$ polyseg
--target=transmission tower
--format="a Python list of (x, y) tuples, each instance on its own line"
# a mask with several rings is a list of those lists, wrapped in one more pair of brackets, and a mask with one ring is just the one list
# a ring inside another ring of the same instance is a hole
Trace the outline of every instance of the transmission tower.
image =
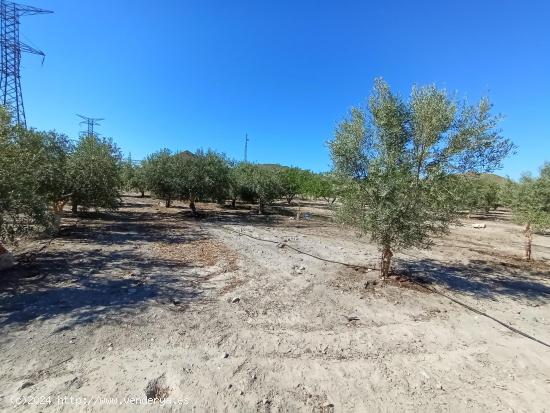
[(249, 138), (248, 139), (248, 134), (245, 134), (245, 139), (244, 156), (244, 161), (246, 164), (247, 160), (247, 154)]
[(0, 39), (1, 47), (0, 78), (1, 104), (5, 106), (12, 116), (12, 120), (16, 123), (26, 127), (26, 121), (21, 86), (20, 66), (21, 64), (21, 53), (25, 52), (42, 56), (42, 64), (45, 57), (44, 53), (24, 43), (19, 40), (19, 28), (21, 16), (50, 13), (54, 12), (3, 0), (0, 0)]
[(100, 126), (99, 122), (105, 119), (103, 118), (92, 118), (77, 114), (77, 116), (78, 116), (83, 119), (80, 123), (81, 124), (86, 124), (87, 126), (87, 130), (81, 132), (81, 135), (90, 136), (94, 135), (94, 127), (96, 126)]

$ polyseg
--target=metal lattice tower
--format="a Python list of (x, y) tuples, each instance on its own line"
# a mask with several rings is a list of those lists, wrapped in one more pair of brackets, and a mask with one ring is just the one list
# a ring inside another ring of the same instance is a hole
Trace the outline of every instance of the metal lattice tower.
[(1, 48), (0, 67), (0, 104), (5, 106), (12, 116), (12, 121), (26, 127), (26, 121), (21, 86), (20, 66), (21, 64), (21, 53), (25, 52), (42, 56), (42, 63), (44, 60), (45, 54), (41, 51), (34, 48), (24, 43), (19, 40), (19, 25), (21, 16), (50, 13), (54, 12), (3, 0), (0, 0), (0, 44)]
[(248, 144), (249, 140), (247, 132), (245, 135), (245, 139), (244, 156), (244, 160), (245, 164), (247, 162)]
[(78, 116), (84, 120), (79, 123), (82, 124), (86, 124), (87, 126), (87, 131), (83, 131), (82, 130), (81, 135), (88, 136), (93, 136), (95, 132), (94, 131), (94, 127), (96, 126), (100, 126), (99, 122), (105, 119), (103, 118), (92, 118), (77, 114), (77, 116)]

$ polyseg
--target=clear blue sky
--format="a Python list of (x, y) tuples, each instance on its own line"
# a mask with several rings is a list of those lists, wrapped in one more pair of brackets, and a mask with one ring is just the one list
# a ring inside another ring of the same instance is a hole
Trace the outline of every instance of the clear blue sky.
[(243, 158), (244, 133), (250, 134), (249, 160), (294, 165), (319, 171), (328, 169), (330, 162), (325, 142), (332, 136), (336, 124), (353, 105), (363, 104), (372, 89), (373, 79), (382, 75), (399, 93), (407, 94), (412, 84), (435, 83), (473, 101), (487, 92), (495, 104), (495, 110), (505, 115), (502, 132), (519, 146), (518, 154), (507, 160), (501, 173), (517, 178), (522, 171), (536, 171), (545, 160), (550, 161), (550, 2), (493, 0), (429, 1), (252, 1), (28, 0), (29, 4), (54, 10), (56, 14), (22, 17), (22, 39), (47, 52), (43, 68), (38, 56), (24, 55), (23, 88), (28, 124), (39, 129), (55, 129), (76, 137), (79, 127), (75, 113), (106, 118), (99, 132), (115, 139), (124, 152), (137, 160), (160, 148), (181, 149), (214, 148), (236, 158)]

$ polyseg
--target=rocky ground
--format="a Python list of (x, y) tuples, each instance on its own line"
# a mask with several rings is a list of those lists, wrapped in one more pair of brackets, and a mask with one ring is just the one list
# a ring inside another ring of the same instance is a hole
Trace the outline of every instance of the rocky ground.
[[(181, 203), (168, 210), (149, 198), (126, 197), (123, 209), (113, 213), (72, 215), (67, 212), (61, 234), (52, 240), (23, 241), (14, 251), (20, 265), (0, 275), (0, 409), (7, 411), (129, 411), (313, 411), (317, 412), (368, 411), (549, 411), (550, 388), (550, 349), (400, 277), (384, 284), (377, 282), (378, 251), (365, 239), (329, 221), (326, 205), (307, 204), (299, 209), (309, 219), (291, 220), (298, 207), (276, 207), (270, 215), (258, 216), (244, 206), (234, 210), (199, 203), (202, 215), (196, 220)], [(411, 277), (419, 277), (438, 289), (546, 342), (550, 342), (550, 236), (534, 236), (534, 264), (521, 261), (522, 230), (495, 213), (487, 220), (467, 220), (428, 251), (407, 251), (396, 255), (396, 271)], [(365, 266), (359, 269), (321, 260), (288, 247), (326, 259)], [(486, 223), (485, 229), (472, 229), (472, 223)]]

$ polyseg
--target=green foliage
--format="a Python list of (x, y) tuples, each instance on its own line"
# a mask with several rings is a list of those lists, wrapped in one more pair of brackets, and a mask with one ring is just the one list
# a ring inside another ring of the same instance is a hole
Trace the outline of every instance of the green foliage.
[(295, 167), (282, 167), (279, 172), (279, 177), (281, 192), (289, 205), (297, 195), (304, 194), (307, 190), (308, 181), (309, 181), (311, 173), (302, 169)]
[(249, 198), (258, 201), (259, 207), (259, 213), (264, 213), (266, 206), (270, 204), (275, 200), (283, 196), (283, 190), (280, 181), (280, 168), (267, 165), (260, 165), (249, 163), (242, 163), (239, 167), (241, 195), (242, 199)]
[(146, 178), (145, 171), (142, 165), (136, 163), (131, 159), (130, 155), (123, 163), (121, 169), (121, 177), (123, 184), (123, 189), (127, 191), (136, 191), (140, 192), (143, 198), (145, 192), (147, 188), (147, 183)]
[(4, 109), (0, 109), (0, 178), (0, 240), (12, 240), (17, 236), (33, 230), (54, 230), (57, 223), (54, 205), (67, 199), (66, 186), (67, 182), (66, 169), (67, 158), (70, 150), (70, 142), (66, 136), (53, 132), (39, 132), (32, 130), (27, 130), (19, 126), (11, 125), (9, 116)]
[(486, 172), (498, 167), (501, 161), (514, 147), (497, 132), (496, 127), (499, 118), (491, 114), (491, 104), (484, 98), (474, 107), (455, 101), (444, 91), (432, 86), (413, 89), (410, 99), (406, 101), (392, 92), (384, 80), (377, 80), (367, 110), (354, 108), (349, 117), (338, 126), (335, 137), (329, 144), (336, 174), (343, 178), (341, 219), (367, 232), (382, 251), (382, 276), (388, 275), (394, 249), (413, 247), (427, 248), (431, 245), (433, 236), (448, 232), (449, 224), (457, 220), (460, 204), (460, 191), (458, 174)]
[(81, 138), (76, 145), (75, 149), (69, 159), (68, 166), (68, 173), (73, 211), (79, 206), (86, 208), (98, 208), (117, 209), (120, 199), (120, 190), (123, 184), (121, 177), (121, 154), (119, 149), (110, 139), (100, 138), (94, 135), (90, 135)]
[(176, 159), (168, 149), (163, 149), (147, 157), (142, 166), (145, 178), (146, 186), (155, 196), (165, 200), (166, 207), (169, 207), (172, 199), (176, 197), (180, 188), (178, 177), (178, 171)]
[(514, 216), (515, 221), (521, 224), (530, 226), (532, 231), (546, 230), (550, 229), (550, 163), (547, 163), (541, 168), (539, 177), (534, 177), (530, 175), (524, 175), (519, 182), (509, 182), (506, 186), (504, 192), (504, 197), (506, 205), (510, 207)]
[(229, 195), (230, 181), (230, 164), (228, 160), (224, 155), (211, 150), (208, 150), (205, 154), (198, 152), (202, 165), (202, 173), (201, 177), (203, 184), (204, 197), (222, 204)]
[(229, 164), (226, 158), (222, 155), (210, 150), (204, 152), (199, 150), (195, 155), (187, 151), (174, 154), (166, 149), (149, 156), (142, 166), (147, 186), (155, 196), (165, 199), (168, 208), (172, 199), (177, 197), (189, 200), (190, 208), (195, 212), (195, 201), (200, 200), (214, 200), (222, 203), (229, 194), (231, 180)]
[(306, 194), (314, 198), (322, 198), (331, 204), (334, 203), (343, 189), (342, 179), (331, 173), (325, 173), (319, 174), (309, 173), (304, 184), (305, 189), (304, 190)]
[(121, 163), (121, 176), (122, 188), (127, 191), (133, 189), (131, 184), (133, 179), (134, 173), (134, 167), (133, 162), (131, 156), (127, 156), (129, 157)]
[(462, 177), (461, 189), (462, 199), (462, 206), (470, 213), (476, 211), (483, 211), (487, 213), (492, 209), (496, 209), (501, 203), (501, 194), (504, 184), (499, 181), (489, 178), (483, 174), (481, 175), (467, 175)]
[(142, 197), (143, 197), (147, 188), (147, 183), (146, 179), (145, 170), (142, 165), (133, 165), (133, 173), (131, 179), (128, 183), (129, 189), (139, 191)]
[(525, 247), (525, 259), (531, 260), (532, 240), (532, 236), (534, 232), (546, 230), (550, 230), (550, 163), (545, 163), (541, 169), (539, 177), (533, 177), (530, 175), (524, 175), (519, 182), (514, 182), (510, 181), (506, 184), (502, 193), (502, 198), (505, 204), (511, 208), (515, 222), (525, 226), (524, 234), (526, 238)]
[(194, 203), (198, 200), (214, 200), (223, 203), (229, 191), (230, 179), (229, 165), (227, 159), (222, 155), (210, 150), (206, 152), (199, 150), (194, 154), (187, 152), (179, 153), (175, 155), (178, 192), (180, 197), (189, 200), (189, 206), (195, 214), (196, 208)]
[(246, 188), (247, 167), (248, 163), (239, 163), (234, 162), (230, 163), (229, 178), (228, 195), (232, 202), (232, 206), (235, 207), (236, 201), (239, 198), (244, 201), (254, 203), (256, 201), (254, 197), (255, 195), (250, 188)]
[(60, 134), (52, 131), (50, 132), (38, 132), (37, 134), (43, 145), (40, 154), (42, 158), (40, 162), (42, 166), (38, 182), (39, 192), (43, 193), (49, 202), (55, 205), (54, 209), (59, 213), (58, 209), (68, 201), (70, 196), (70, 188), (68, 172), (68, 164), (73, 151), (73, 146), (69, 139), (66, 135)]
[(206, 152), (199, 150), (194, 154), (184, 153), (176, 155), (179, 181), (179, 190), (181, 197), (189, 200), (193, 209), (195, 200), (207, 200), (224, 201), (228, 194), (230, 175), (228, 160), (222, 155), (210, 150)]

